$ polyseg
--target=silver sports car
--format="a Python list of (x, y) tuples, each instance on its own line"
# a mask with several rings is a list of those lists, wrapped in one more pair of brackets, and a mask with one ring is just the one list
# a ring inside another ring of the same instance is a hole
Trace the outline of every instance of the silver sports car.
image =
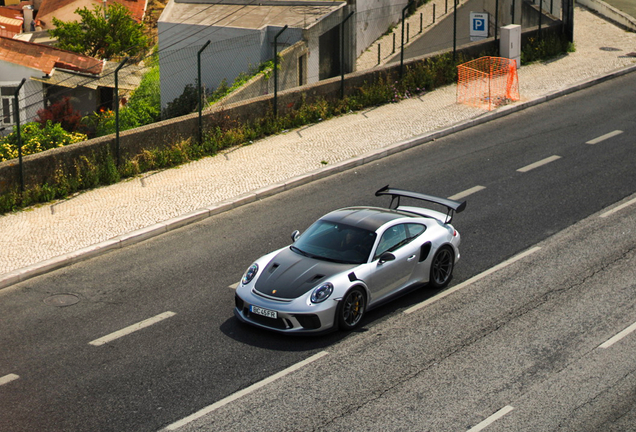
[[(367, 207), (348, 207), (330, 212), (311, 225), (301, 236), (297, 230), (292, 234), (293, 244), (261, 257), (248, 268), (236, 290), (234, 313), (240, 321), (260, 327), (285, 333), (314, 333), (336, 328), (349, 331), (359, 325), (366, 311), (415, 286), (427, 283), (438, 290), (450, 282), (455, 262), (459, 259), (460, 235), (450, 223), (454, 212), (464, 211), (466, 203), (398, 189), (392, 189), (387, 186), (376, 192), (376, 196), (388, 195), (392, 198), (389, 208)], [(446, 208), (446, 214), (425, 208), (400, 205), (400, 198), (410, 198), (436, 204)]]

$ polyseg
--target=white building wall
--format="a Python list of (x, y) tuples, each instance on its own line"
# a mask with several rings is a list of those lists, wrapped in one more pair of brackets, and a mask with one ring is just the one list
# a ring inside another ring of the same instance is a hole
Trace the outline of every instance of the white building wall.
[[(44, 108), (43, 97), (43, 84), (39, 82), (30, 80), (29, 77), (40, 77), (44, 74), (40, 70), (36, 70), (23, 66), (3, 61), (0, 61), (0, 87), (17, 87), (23, 78), (27, 79), (22, 87), (18, 98), (20, 110), (20, 120), (21, 124), (35, 120), (38, 110)], [(11, 102), (11, 108), (13, 113), (13, 96), (10, 96)], [(6, 127), (9, 125), (3, 124), (0, 120), (0, 127)], [(12, 115), (11, 122), (11, 126), (15, 121)], [(3, 133), (11, 132), (8, 127)], [(3, 99), (8, 96), (2, 96)]]
[(188, 84), (195, 86), (197, 78), (197, 54), (209, 39), (213, 42), (201, 52), (201, 76), (202, 82), (208, 90), (215, 90), (223, 80), (230, 86), (239, 73), (246, 71), (250, 65), (257, 66), (261, 61), (261, 45), (264, 38), (263, 31), (170, 23), (160, 21), (158, 25), (159, 41), (159, 56), (161, 80), (161, 105), (165, 108), (167, 104), (181, 95)]
[(403, 8), (408, 4), (408, 0), (356, 0), (356, 51), (355, 56), (357, 57), (363, 53), (371, 44), (388, 30), (390, 26), (400, 22)]
[[(197, 78), (197, 55), (208, 39), (212, 41), (201, 53), (201, 79), (207, 91), (214, 91), (224, 81), (229, 87), (241, 73), (249, 74), (250, 69), (256, 69), (261, 63), (273, 59), (274, 37), (282, 28), (266, 27), (259, 29), (251, 29), (190, 25), (158, 22), (159, 38), (159, 55), (161, 79), (161, 102), (163, 107), (181, 95), (188, 84), (195, 86)], [(302, 38), (302, 30), (288, 28), (278, 39), (278, 52)]]

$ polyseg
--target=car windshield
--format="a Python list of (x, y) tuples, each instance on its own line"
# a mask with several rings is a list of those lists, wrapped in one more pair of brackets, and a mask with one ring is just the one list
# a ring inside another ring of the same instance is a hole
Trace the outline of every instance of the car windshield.
[(343, 224), (320, 220), (310, 227), (290, 248), (295, 252), (313, 258), (348, 264), (361, 264), (367, 262), (376, 237), (377, 233)]

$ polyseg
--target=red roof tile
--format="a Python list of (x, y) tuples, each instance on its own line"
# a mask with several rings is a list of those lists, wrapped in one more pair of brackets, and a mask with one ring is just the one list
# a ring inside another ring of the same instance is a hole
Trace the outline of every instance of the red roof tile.
[(45, 74), (51, 74), (54, 68), (69, 70), (95, 75), (99, 75), (102, 71), (103, 67), (103, 62), (95, 58), (90, 57), (48, 46), (2, 37), (0, 37), (0, 61), (6, 61), (15, 64), (41, 70)]
[[(115, 2), (123, 5), (131, 11), (131, 16), (138, 22), (142, 22), (147, 6), (147, 0), (107, 0), (107, 6), (108, 6)], [(78, 0), (43, 0), (39, 10), (38, 11), (38, 18), (42, 18), (47, 15), (55, 16), (55, 11), (56, 11), (68, 5), (71, 5)], [(96, 6), (103, 6), (103, 2), (99, 0), (90, 0)], [(77, 18), (79, 21), (79, 16)]]

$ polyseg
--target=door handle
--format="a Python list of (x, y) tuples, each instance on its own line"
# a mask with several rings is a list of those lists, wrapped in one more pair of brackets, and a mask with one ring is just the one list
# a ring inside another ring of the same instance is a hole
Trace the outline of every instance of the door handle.
[(409, 261), (413, 260), (416, 256), (417, 255), (412, 255), (408, 257), (407, 260), (408, 261)]

